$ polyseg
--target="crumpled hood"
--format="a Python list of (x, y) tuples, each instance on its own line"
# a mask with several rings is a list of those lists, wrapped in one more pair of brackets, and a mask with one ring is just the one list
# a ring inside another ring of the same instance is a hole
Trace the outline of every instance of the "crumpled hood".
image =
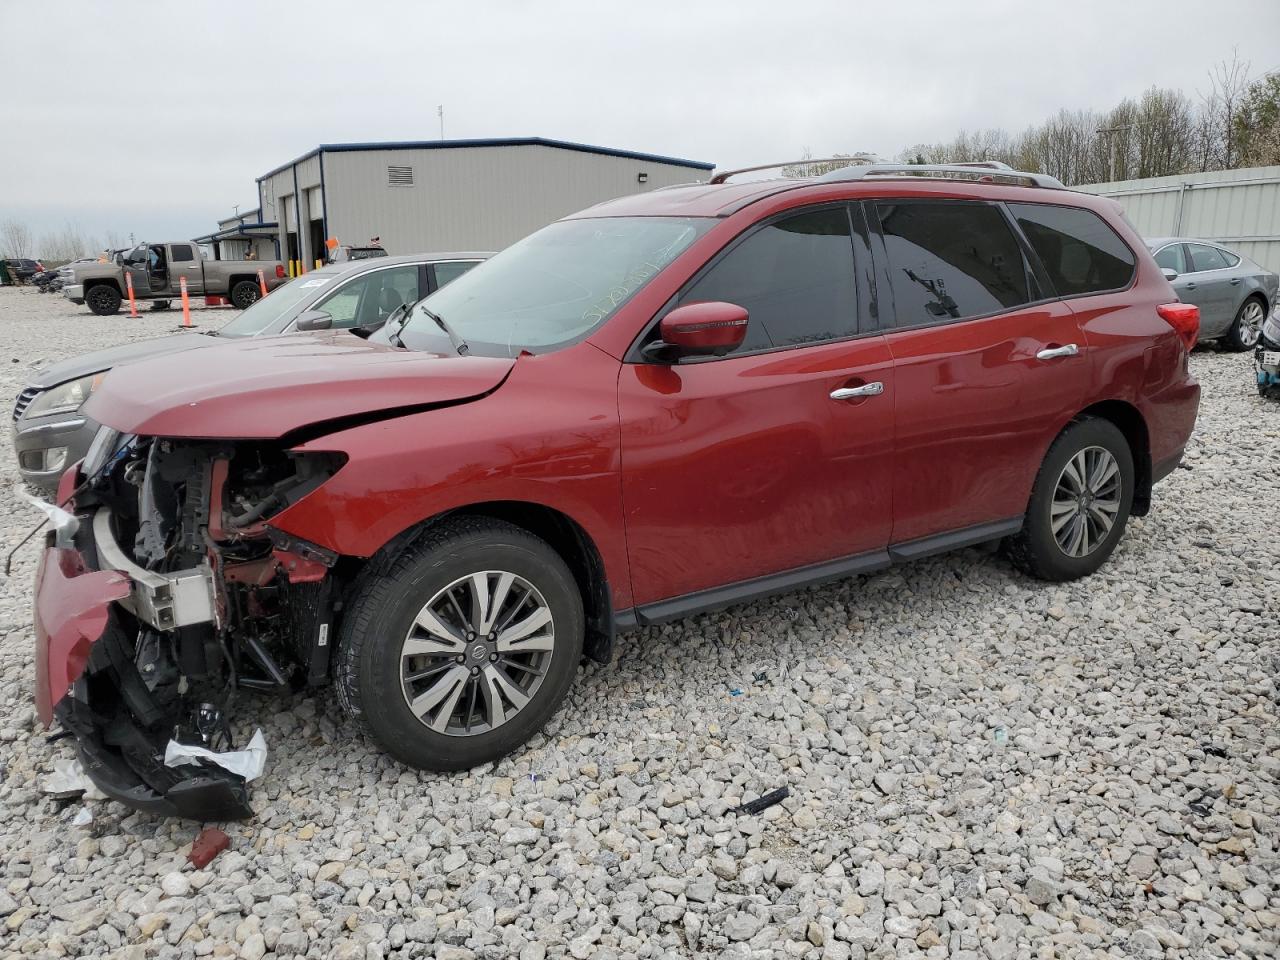
[(394, 410), (460, 402), (486, 394), (501, 384), (516, 361), (508, 359), (451, 356), (406, 350), (369, 342), (343, 330), (216, 342), (209, 348), (144, 360), (112, 370), (82, 409), (95, 420), (126, 433), (184, 438), (273, 439), (314, 424)]

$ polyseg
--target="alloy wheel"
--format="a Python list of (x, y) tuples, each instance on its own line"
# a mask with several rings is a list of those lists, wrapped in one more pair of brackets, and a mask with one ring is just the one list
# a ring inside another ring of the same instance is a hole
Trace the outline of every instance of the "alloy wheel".
[(1111, 452), (1101, 446), (1090, 446), (1079, 451), (1069, 459), (1058, 478), (1050, 508), (1051, 529), (1058, 546), (1067, 556), (1079, 558), (1089, 555), (1106, 539), (1114, 526), (1121, 507), (1122, 481), (1119, 465)]
[(472, 736), (494, 730), (522, 711), (541, 686), (555, 649), (554, 619), (547, 601), (529, 581), (506, 571), (480, 571), (458, 579), (435, 594), (419, 611), (401, 647), (401, 683), (406, 704), (419, 721), (435, 732), (453, 736)]
[(1238, 333), (1241, 344), (1246, 348), (1253, 347), (1259, 340), (1264, 319), (1264, 311), (1262, 305), (1255, 300), (1251, 300), (1242, 308)]

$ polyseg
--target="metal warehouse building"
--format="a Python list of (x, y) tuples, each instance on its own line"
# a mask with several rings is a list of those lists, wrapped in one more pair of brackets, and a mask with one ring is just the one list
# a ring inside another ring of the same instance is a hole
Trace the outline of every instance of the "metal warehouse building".
[(376, 236), (391, 254), (431, 251), (500, 249), (560, 217), (593, 204), (624, 195), (704, 179), (714, 164), (539, 138), (325, 144), (257, 179), (259, 210), (247, 216), (252, 224), (227, 223), (228, 237), (237, 241), (262, 230), (272, 232), (281, 259), (299, 260), (308, 267), (325, 256), (325, 238), (336, 237), (341, 244), (363, 245)]
[(1269, 270), (1280, 272), (1280, 165), (1170, 176), (1081, 186), (1074, 189), (1114, 198), (1122, 204), (1129, 219), (1143, 237), (1186, 236), (1211, 240), (1224, 244)]

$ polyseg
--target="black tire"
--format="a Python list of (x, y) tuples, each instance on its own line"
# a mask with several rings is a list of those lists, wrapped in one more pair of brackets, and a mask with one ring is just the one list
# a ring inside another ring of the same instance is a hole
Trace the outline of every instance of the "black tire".
[[(431, 527), (399, 553), (380, 561), (375, 559), (361, 577), (340, 628), (334, 678), (343, 707), (384, 750), (408, 766), (432, 770), (463, 770), (499, 759), (525, 743), (550, 719), (568, 692), (581, 658), (584, 632), (582, 601), (574, 576), (561, 557), (545, 542), (512, 524), (485, 518), (459, 517)], [(510, 571), (536, 588), (553, 616), (554, 646), (541, 683), (523, 707), (503, 724), (473, 735), (452, 735), (432, 730), (409, 709), (401, 674), (402, 643), (425, 604), (456, 580), (480, 571)]]
[(89, 289), (85, 296), (85, 302), (93, 314), (101, 316), (108, 316), (116, 314), (119, 310), (121, 305), (121, 294), (113, 287), (106, 285), (99, 285)]
[[(1251, 296), (1245, 300), (1239, 309), (1229, 329), (1221, 341), (1225, 348), (1232, 352), (1243, 352), (1254, 348), (1259, 343), (1261, 326), (1267, 315), (1266, 303), (1260, 298)], [(1261, 310), (1258, 320), (1258, 327), (1255, 331), (1245, 319), (1246, 313), (1251, 310)]]
[(256, 281), (242, 280), (234, 284), (230, 293), (231, 302), (237, 309), (244, 309), (260, 299), (260, 289)]
[(166, 311), (170, 309), (171, 305), (171, 301), (167, 300), (155, 300), (151, 302), (150, 310), (154, 312)]
[[(1055, 582), (1074, 580), (1095, 572), (1109, 557), (1123, 534), (1132, 506), (1135, 476), (1133, 454), (1125, 437), (1113, 423), (1103, 419), (1090, 417), (1074, 421), (1055, 440), (1045, 457), (1033, 488), (1022, 530), (1006, 541), (1005, 550), (1011, 561), (1024, 572), (1039, 579)], [(1052, 524), (1052, 511), (1055, 492), (1069, 462), (1084, 450), (1099, 447), (1110, 453), (1118, 467), (1119, 476), (1118, 509), (1109, 532), (1084, 556), (1069, 555), (1055, 536)]]

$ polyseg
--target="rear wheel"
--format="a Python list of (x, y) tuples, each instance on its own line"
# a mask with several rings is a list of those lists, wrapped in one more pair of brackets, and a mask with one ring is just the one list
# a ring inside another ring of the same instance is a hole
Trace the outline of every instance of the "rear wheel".
[(464, 769), (498, 759), (524, 743), (548, 721), (565, 697), (581, 658), (584, 629), (582, 603), (574, 577), (560, 556), (547, 543), (512, 525), (488, 519), (458, 518), (434, 527), (386, 565), (370, 570), (344, 621), (336, 667), (339, 696), (345, 708), (386, 751), (412, 767), (440, 770)]
[(157, 300), (152, 301), (150, 309), (153, 311), (165, 311), (170, 309), (171, 301), (167, 300)]
[(1229, 350), (1240, 352), (1252, 349), (1259, 341), (1263, 324), (1266, 316), (1266, 310), (1264, 304), (1256, 298), (1249, 298), (1240, 308), (1230, 328), (1222, 340)]
[(108, 316), (117, 313), (121, 304), (121, 295), (115, 288), (107, 285), (100, 285), (91, 288), (85, 295), (85, 301), (92, 313), (102, 316)]
[(260, 299), (260, 289), (255, 281), (243, 280), (234, 284), (230, 293), (230, 300), (237, 309), (244, 309)]
[(1057, 437), (1046, 456), (1034, 486), (1022, 532), (1009, 540), (1006, 549), (1011, 560), (1027, 574), (1049, 581), (1070, 581), (1094, 572), (1108, 559), (1122, 535), (1130, 513), (1134, 491), (1133, 454), (1125, 437), (1113, 423), (1095, 417), (1073, 422)]

